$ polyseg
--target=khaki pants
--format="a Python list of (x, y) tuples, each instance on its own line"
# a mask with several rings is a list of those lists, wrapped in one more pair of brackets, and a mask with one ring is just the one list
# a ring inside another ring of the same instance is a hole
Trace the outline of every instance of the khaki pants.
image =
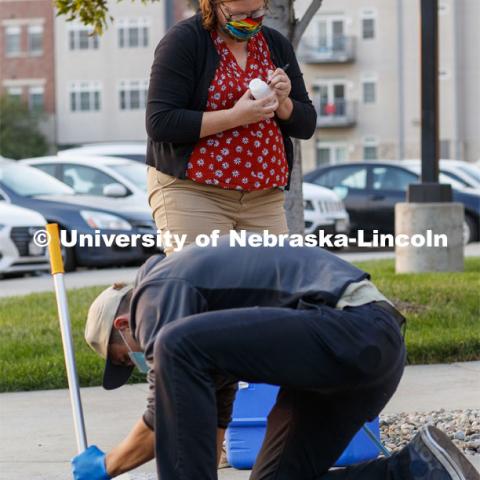
[[(152, 210), (157, 229), (175, 234), (187, 234), (186, 244), (194, 242), (197, 235), (202, 234), (209, 234), (216, 229), (220, 230), (221, 235), (228, 234), (230, 230), (246, 230), (260, 233), (266, 230), (273, 234), (289, 233), (287, 225), (284, 207), (284, 191), (277, 188), (266, 190), (248, 192), (235, 190), (228, 190), (213, 186), (198, 183), (188, 179), (180, 179), (161, 172), (149, 165), (147, 177), (147, 188), (149, 204)], [(168, 255), (173, 252), (173, 247), (166, 247), (164, 252)]]

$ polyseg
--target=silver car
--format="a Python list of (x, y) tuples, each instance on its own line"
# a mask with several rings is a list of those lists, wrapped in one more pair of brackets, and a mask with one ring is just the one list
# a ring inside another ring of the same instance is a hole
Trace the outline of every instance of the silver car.
[(9, 204), (0, 194), (0, 275), (12, 273), (39, 271), (44, 271), (49, 269), (49, 260), (46, 248), (37, 246), (33, 240), (36, 231), (45, 229), (46, 219), (39, 213), (29, 209)]

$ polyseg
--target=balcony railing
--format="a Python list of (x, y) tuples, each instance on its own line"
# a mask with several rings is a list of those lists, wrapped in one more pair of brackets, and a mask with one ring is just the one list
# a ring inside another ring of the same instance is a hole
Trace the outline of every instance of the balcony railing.
[(356, 102), (344, 100), (334, 100), (336, 101), (329, 102), (321, 101), (316, 103), (318, 116), (317, 117), (317, 128), (346, 128), (355, 126), (356, 122)]
[(323, 45), (315, 44), (311, 39), (307, 38), (304, 39), (300, 42), (297, 53), (299, 60), (305, 63), (350, 63), (355, 61), (355, 38), (350, 36), (335, 36)]

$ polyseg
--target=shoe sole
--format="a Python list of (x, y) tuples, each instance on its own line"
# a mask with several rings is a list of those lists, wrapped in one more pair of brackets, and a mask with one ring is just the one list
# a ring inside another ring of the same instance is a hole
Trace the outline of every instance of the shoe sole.
[(480, 475), (474, 467), (443, 432), (435, 428), (427, 427), (421, 431), (421, 437), (427, 447), (448, 473), (453, 480), (480, 480)]

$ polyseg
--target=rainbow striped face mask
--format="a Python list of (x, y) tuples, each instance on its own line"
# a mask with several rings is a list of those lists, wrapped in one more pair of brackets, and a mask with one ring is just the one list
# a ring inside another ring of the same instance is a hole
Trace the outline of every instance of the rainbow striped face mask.
[(247, 41), (254, 36), (261, 30), (263, 21), (263, 16), (254, 19), (250, 17), (246, 18), (243, 20), (232, 20), (228, 21), (223, 27), (223, 31), (227, 34), (234, 39), (238, 41)]

